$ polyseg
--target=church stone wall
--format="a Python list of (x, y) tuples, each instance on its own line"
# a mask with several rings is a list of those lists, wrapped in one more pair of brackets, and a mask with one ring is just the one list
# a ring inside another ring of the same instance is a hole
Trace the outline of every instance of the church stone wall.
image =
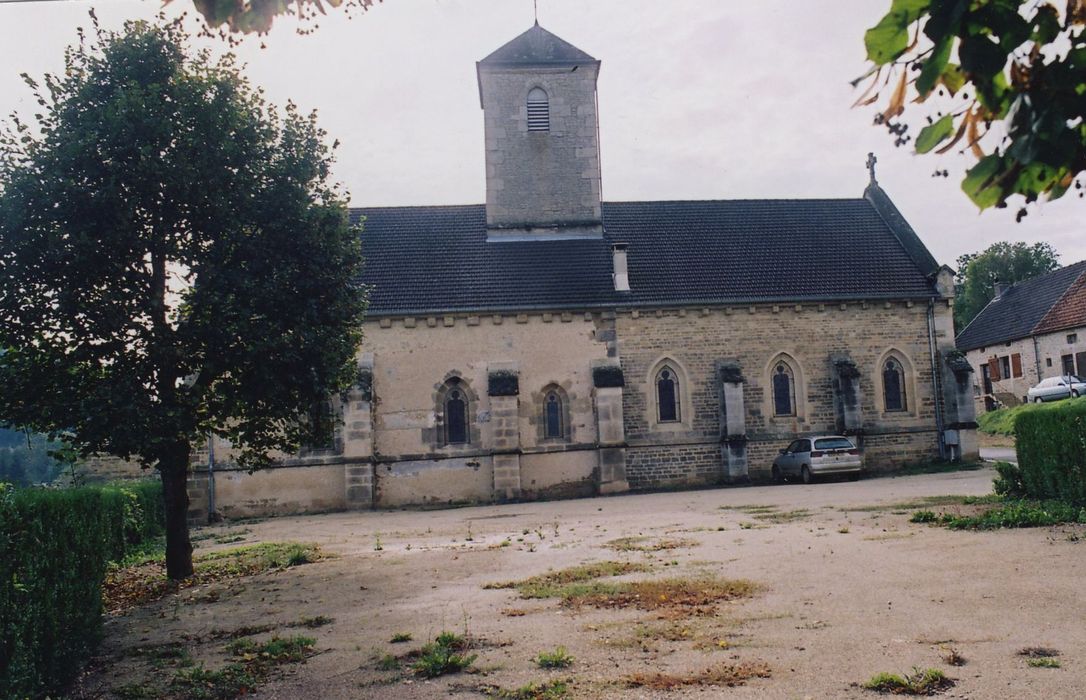
[[(550, 227), (601, 222), (601, 193), (596, 101), (596, 83), (597, 65), (585, 63), (572, 72), (569, 67), (526, 70), (480, 69), (480, 82), (484, 111), (485, 150), (487, 193), (487, 223), (489, 227), (506, 228)], [(527, 94), (535, 86), (545, 90), (549, 98), (550, 131), (529, 132), (527, 126)]]
[[(615, 320), (627, 386), (624, 393), (625, 430), (629, 447), (627, 474), (632, 486), (645, 487), (722, 482), (720, 451), (720, 396), (715, 367), (722, 361), (732, 361), (742, 370), (750, 477), (766, 479), (775, 453), (798, 435), (816, 432), (838, 433), (831, 355), (847, 356), (858, 367), (864, 443), (869, 468), (878, 470), (939, 456), (925, 304), (903, 302), (765, 305), (726, 308), (620, 312)], [(655, 420), (654, 379), (657, 369), (667, 363), (679, 376), (681, 422), (662, 425)], [(882, 410), (880, 371), (882, 364), (890, 354), (905, 361), (908, 410), (894, 414)], [(770, 389), (771, 374), (778, 359), (784, 359), (795, 372), (796, 416), (774, 417)], [(938, 313), (950, 315), (945, 304)]]

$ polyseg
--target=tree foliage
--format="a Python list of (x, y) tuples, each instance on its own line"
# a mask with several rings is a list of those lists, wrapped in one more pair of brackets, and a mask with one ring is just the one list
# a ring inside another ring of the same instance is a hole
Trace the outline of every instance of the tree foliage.
[[(1082, 189), (1077, 177), (1086, 167), (1086, 14), (1086, 0), (1068, 0), (1063, 7), (1039, 0), (892, 0), (888, 13), (864, 35), (871, 69), (853, 84), (869, 83), (857, 105), (874, 104), (884, 98), (875, 122), (886, 125), (899, 147), (912, 141), (909, 122), (924, 125), (914, 139), (917, 153), (946, 153), (956, 148), (971, 151), (978, 160), (965, 174), (961, 188), (979, 208), (1005, 207), (1009, 198), (1019, 194), (1026, 203), (1062, 197), (1070, 188)], [(1019, 220), (1027, 213), (1024, 207), (1018, 211)]]
[(958, 258), (957, 286), (954, 313), (956, 330), (960, 331), (994, 298), (994, 284), (998, 282), (1009, 285), (1024, 281), (1057, 269), (1059, 255), (1049, 243), (1034, 244), (999, 242), (978, 253), (964, 254)]
[(227, 438), (239, 449), (239, 463), (254, 468), (268, 463), (270, 450), (294, 451), (307, 436), (307, 408), (351, 383), (366, 299), (358, 281), (361, 261), (358, 233), (349, 228), (343, 195), (328, 182), (331, 152), (313, 114), (304, 115), (290, 105), (281, 116), (244, 80), (231, 55), (213, 62), (207, 53), (190, 54), (180, 27), (130, 23), (119, 33), (99, 30), (67, 51), (65, 75), (29, 81), (42, 108), (33, 125), (15, 121), (0, 140), (0, 349), (0, 420), (63, 438), (81, 454), (108, 453), (161, 470), (168, 515), (167, 565), (174, 578), (191, 574), (191, 547), (184, 524), (187, 502), (185, 480), (192, 444), (210, 432)]
[(16, 486), (25, 486), (51, 483), (61, 474), (66, 466), (65, 462), (55, 458), (55, 453), (64, 447), (61, 443), (49, 441), (44, 435), (7, 429), (0, 426), (0, 483), (10, 483)]
[(193, 0), (194, 6), (205, 22), (209, 33), (217, 32), (224, 38), (228, 39), (235, 35), (254, 34), (265, 34), (270, 31), (276, 18), (282, 15), (297, 17), (302, 24), (298, 29), (298, 34), (308, 34), (317, 28), (317, 18), (327, 14), (325, 6), (337, 9), (341, 8), (348, 13), (353, 10), (364, 12), (382, 0), (312, 0), (253, 0), (247, 3), (236, 0)]

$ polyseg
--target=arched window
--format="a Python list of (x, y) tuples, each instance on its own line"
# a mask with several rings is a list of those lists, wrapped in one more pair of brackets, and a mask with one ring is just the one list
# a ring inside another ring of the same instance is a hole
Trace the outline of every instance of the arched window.
[(795, 388), (794, 372), (791, 367), (786, 363), (782, 361), (776, 364), (772, 372), (772, 391), (774, 416), (790, 416), (796, 414)]
[(680, 389), (676, 373), (670, 366), (665, 365), (656, 374), (656, 383), (658, 418), (659, 423), (670, 422), (677, 422), (681, 420), (680, 413), (679, 391)]
[(885, 411), (903, 411), (907, 410), (906, 386), (904, 369), (899, 361), (892, 357), (885, 361), (882, 374)]
[(458, 382), (451, 386), (446, 394), (444, 405), (445, 445), (465, 444), (469, 442), (468, 431), (468, 398), (464, 390), (458, 386)]
[(564, 414), (562, 402), (562, 398), (556, 390), (550, 390), (545, 394), (544, 401), (544, 439), (561, 439), (565, 437), (565, 434), (563, 422)]
[(527, 105), (528, 131), (544, 132), (549, 131), (549, 101), (547, 93), (541, 88), (535, 87), (530, 90), (527, 97)]

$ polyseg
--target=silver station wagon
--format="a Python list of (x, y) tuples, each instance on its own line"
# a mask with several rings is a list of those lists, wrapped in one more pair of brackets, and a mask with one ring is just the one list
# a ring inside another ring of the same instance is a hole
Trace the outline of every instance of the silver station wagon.
[(799, 476), (804, 483), (810, 484), (817, 476), (833, 474), (846, 474), (851, 479), (858, 479), (864, 468), (862, 453), (850, 439), (844, 436), (827, 435), (794, 440), (787, 448), (782, 449), (772, 465), (772, 479), (777, 482)]
[(1062, 376), (1047, 378), (1028, 390), (1028, 397), (1031, 402), (1038, 403), (1086, 395), (1086, 380), (1073, 375), (1062, 375)]

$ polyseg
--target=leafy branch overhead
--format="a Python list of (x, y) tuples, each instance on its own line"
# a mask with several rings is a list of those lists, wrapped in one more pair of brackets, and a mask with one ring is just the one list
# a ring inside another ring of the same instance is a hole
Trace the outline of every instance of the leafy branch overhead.
[[(1063, 7), (1037, 0), (892, 0), (889, 12), (864, 35), (871, 68), (852, 85), (867, 85), (856, 106), (872, 105), (885, 98), (874, 121), (887, 127), (900, 147), (912, 141), (917, 152), (943, 154), (954, 150), (971, 151), (977, 160), (962, 180), (962, 189), (979, 208), (1006, 207), (1008, 198), (1020, 194), (1028, 205), (1042, 196), (1056, 200), (1073, 187), (1081, 191), (1078, 175), (1086, 168), (1086, 19), (1086, 0), (1068, 0)], [(906, 118), (915, 123), (922, 118), (924, 125), (913, 141)]]
[(349, 14), (353, 9), (364, 12), (382, 0), (313, 0), (193, 0), (195, 8), (203, 18), (209, 30), (216, 31), (223, 37), (228, 39), (237, 34), (265, 34), (270, 31), (275, 20), (280, 15), (295, 16), (304, 25), (297, 30), (299, 34), (308, 34), (318, 28), (317, 20), (328, 13), (326, 8), (343, 9)]

